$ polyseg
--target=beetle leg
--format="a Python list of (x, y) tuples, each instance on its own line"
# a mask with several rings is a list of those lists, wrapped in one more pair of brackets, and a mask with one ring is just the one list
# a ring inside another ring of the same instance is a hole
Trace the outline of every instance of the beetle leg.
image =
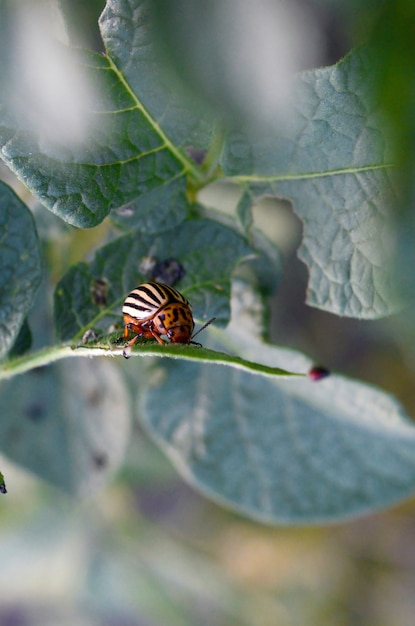
[(140, 334), (141, 330), (141, 328), (136, 326), (135, 329), (133, 323), (129, 323), (124, 325), (124, 328), (123, 335), (118, 338), (114, 343), (119, 344), (124, 340), (128, 339), (130, 331), (131, 329), (136, 335), (136, 336)]
[(150, 327), (149, 329), (152, 335), (160, 345), (165, 345), (166, 343), (161, 337), (160, 335), (156, 334), (152, 328)]
[(141, 326), (146, 332), (145, 336), (150, 337), (150, 335), (161, 345), (165, 345), (165, 343), (161, 337), (160, 335), (155, 332), (153, 324), (153, 320), (149, 320), (144, 322), (143, 322)]
[(124, 338), (128, 338), (130, 330), (131, 331), (137, 336), (138, 336), (142, 333), (142, 329), (141, 325), (137, 325), (133, 323), (130, 322), (124, 326)]
[(131, 330), (134, 334), (135, 333), (134, 337), (125, 343), (123, 353), (124, 358), (128, 359), (129, 357), (125, 349), (134, 345), (142, 333), (142, 329), (141, 326), (136, 325), (132, 323), (125, 324), (123, 336), (120, 340), (123, 338), (124, 340), (129, 338), (128, 337)]

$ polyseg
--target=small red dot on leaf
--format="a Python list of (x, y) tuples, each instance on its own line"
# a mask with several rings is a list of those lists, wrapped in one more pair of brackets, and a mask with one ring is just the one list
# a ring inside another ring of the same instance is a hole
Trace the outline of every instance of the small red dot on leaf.
[(308, 374), (308, 378), (313, 381), (319, 381), (329, 376), (330, 375), (330, 371), (326, 368), (321, 366), (314, 366), (309, 370)]

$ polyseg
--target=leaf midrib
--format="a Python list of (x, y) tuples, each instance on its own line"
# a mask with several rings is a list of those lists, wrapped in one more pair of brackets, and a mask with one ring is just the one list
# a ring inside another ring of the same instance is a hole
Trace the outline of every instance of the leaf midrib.
[(366, 165), (355, 167), (349, 167), (332, 170), (301, 173), (290, 173), (266, 175), (246, 174), (248, 175), (227, 176), (226, 179), (240, 184), (253, 183), (268, 183), (276, 181), (291, 181), (307, 179), (314, 179), (349, 174), (356, 174), (380, 170), (391, 169), (397, 166), (393, 163), (384, 163), (386, 164)]
[(161, 139), (164, 145), (175, 157), (183, 166), (186, 171), (196, 180), (200, 180), (204, 179), (204, 174), (191, 160), (187, 159), (183, 153), (170, 139), (163, 130), (159, 124), (144, 106), (130, 86), (124, 75), (119, 69), (108, 54), (107, 58), (110, 67), (135, 103), (137, 108), (143, 115), (148, 122)]

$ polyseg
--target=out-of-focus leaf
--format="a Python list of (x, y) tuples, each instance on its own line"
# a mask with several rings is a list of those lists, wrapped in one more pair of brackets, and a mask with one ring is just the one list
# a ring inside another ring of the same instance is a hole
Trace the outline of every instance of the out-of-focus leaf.
[[(0, 156), (47, 208), (71, 224), (80, 227), (91, 227), (101, 222), (111, 209), (132, 203), (143, 228), (153, 231), (175, 226), (184, 218), (185, 179), (188, 175), (197, 177), (201, 174), (198, 168), (179, 146), (192, 142), (200, 119), (195, 113), (191, 124), (189, 111), (174, 102), (176, 91), (173, 87), (158, 90), (156, 86), (162, 75), (153, 61), (145, 74), (141, 69), (149, 62), (150, 48), (135, 38), (138, 34), (146, 32), (147, 14), (140, 10), (141, 1), (109, 2), (101, 21), (104, 40), (108, 47), (109, 56), (71, 50), (49, 42), (50, 50), (38, 70), (42, 79), (30, 86), (34, 91), (33, 98), (19, 81), (2, 74), (0, 106)], [(24, 38), (19, 36), (19, 12), (0, 14), (9, 23), (11, 59), (19, 59), (24, 51)], [(79, 83), (67, 97), (69, 113), (61, 109), (56, 117), (56, 106), (48, 117), (52, 97), (58, 97), (65, 82), (61, 79), (67, 71), (68, 76), (74, 75)], [(71, 136), (66, 130), (76, 109), (78, 125)], [(42, 47), (46, 42), (35, 40), (33, 54), (45, 54)], [(0, 61), (10, 57), (10, 49), (0, 45)], [(16, 60), (13, 71), (17, 79), (28, 67), (19, 68)], [(166, 201), (166, 196), (175, 198), (174, 204)], [(46, 64), (53, 60), (53, 70)], [(115, 10), (121, 10), (121, 15), (115, 16)], [(110, 56), (113, 51), (115, 62)]]
[[(415, 428), (398, 402), (380, 390), (339, 376), (331, 376), (318, 382), (301, 379), (286, 380), (265, 378), (218, 366), (204, 367), (184, 362), (173, 363), (167, 361), (158, 364), (152, 376), (153, 388), (144, 394), (139, 411), (148, 429), (186, 479), (208, 496), (254, 519), (275, 524), (310, 524), (344, 519), (389, 505), (411, 495), (415, 490)], [(266, 345), (243, 332), (238, 325), (232, 324), (226, 337), (244, 357), (294, 370), (308, 368), (309, 361), (300, 354)], [(181, 388), (186, 380), (186, 394)]]
[[(413, 72), (413, 61), (415, 53), (415, 40), (413, 36), (413, 25), (415, 17), (415, 5), (407, 0), (399, 0), (395, 3), (381, 3), (370, 24), (369, 40), (376, 63), (374, 69), (377, 82), (378, 95), (392, 129), (400, 171), (400, 177), (405, 193), (403, 201), (399, 204), (399, 210), (394, 212), (395, 243), (394, 266), (397, 284), (405, 302), (413, 307), (415, 296), (415, 276), (413, 270), (415, 259), (415, 214), (414, 210), (415, 200), (414, 172), (415, 164), (415, 122), (413, 113), (415, 105), (415, 80)], [(411, 349), (412, 343), (408, 335), (404, 339), (407, 349)]]
[(0, 182), (0, 358), (5, 356), (15, 342), (27, 314), (32, 304), (41, 280), (42, 272), (39, 244), (34, 221), (30, 212), (9, 187)]
[[(34, 130), (24, 126), (23, 119), (16, 120), (9, 114), (5, 105), (0, 105), (0, 142), (2, 158), (27, 186), (48, 208), (71, 224), (82, 227), (91, 227), (102, 221), (112, 207), (120, 206), (150, 192), (153, 206), (161, 205), (165, 214), (164, 186), (183, 175), (185, 166), (174, 147), (166, 143), (166, 139), (149, 117), (109, 60), (102, 56), (85, 53), (78, 63), (79, 72), (86, 72), (88, 81), (96, 87), (96, 98), (85, 112), (87, 119), (87, 131), (82, 140), (69, 147), (52, 140), (47, 140)], [(172, 214), (171, 221), (177, 224), (178, 214)]]
[(107, 53), (141, 102), (143, 107), (173, 143), (183, 148), (189, 145), (204, 148), (208, 145), (211, 134), (211, 124), (206, 115), (206, 111), (201, 111), (200, 104), (187, 98), (182, 86), (166, 68), (158, 53), (155, 43), (160, 34), (155, 27), (152, 14), (153, 8), (151, 2), (143, 0), (108, 0), (99, 22)]
[(276, 136), (269, 133), (262, 139), (252, 139), (240, 132), (229, 134), (223, 158), (225, 172), (257, 193), (269, 193), (292, 198), (296, 212), (304, 223), (303, 242), (298, 253), (309, 269), (308, 303), (338, 314), (361, 318), (376, 318), (392, 312), (398, 307), (392, 267), (393, 251), (391, 232), (391, 214), (400, 205), (391, 165), (393, 157), (384, 122), (373, 99), (374, 81), (371, 76), (372, 60), (367, 50), (357, 50), (335, 66), (311, 71), (300, 75), (296, 82), (293, 108), (283, 132)]
[(4, 381), (0, 389), (1, 408), (0, 431), (0, 450), (15, 462), (33, 472), (43, 479), (71, 494), (85, 497), (91, 495), (108, 482), (110, 476), (122, 461), (129, 431), (129, 406), (125, 386), (114, 364), (100, 360), (90, 361), (80, 359), (76, 365), (70, 360), (20, 376), (18, 388), (15, 381)]
[(232, 121), (241, 120), (247, 126), (273, 125), (282, 117), (281, 112), (289, 103), (290, 82), (294, 73), (318, 64), (322, 48), (321, 43), (322, 33), (317, 34), (315, 16), (308, 8), (307, 4), (269, 0), (258, 0), (254, 3), (242, 0), (212, 0), (208, 3), (180, 0), (173, 2), (160, 0), (148, 4), (158, 27), (154, 34), (159, 40), (159, 47), (165, 54), (165, 62), (184, 78), (189, 89), (214, 106), (224, 118)]

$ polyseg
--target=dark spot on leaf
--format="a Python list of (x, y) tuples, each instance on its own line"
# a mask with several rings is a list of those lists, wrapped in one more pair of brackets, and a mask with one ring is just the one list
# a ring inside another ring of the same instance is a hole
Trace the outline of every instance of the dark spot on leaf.
[(103, 469), (107, 467), (109, 462), (108, 455), (104, 452), (94, 452), (92, 456), (92, 461), (94, 465), (97, 469)]
[(186, 148), (185, 146), (185, 151), (190, 158), (197, 164), (199, 165), (203, 164), (207, 151), (202, 149), (197, 148), (193, 146), (187, 146)]
[(100, 388), (96, 387), (89, 391), (87, 398), (87, 403), (89, 406), (93, 406), (97, 405), (101, 402), (102, 398), (102, 391)]
[(185, 272), (184, 268), (179, 261), (173, 258), (169, 258), (165, 260), (157, 263), (153, 271), (153, 279), (158, 282), (164, 283), (171, 286), (175, 284), (185, 276)]
[(108, 280), (104, 278), (95, 278), (91, 286), (92, 298), (94, 303), (98, 306), (106, 306), (107, 304)]
[(27, 406), (24, 412), (25, 417), (29, 419), (34, 422), (38, 422), (44, 419), (46, 415), (46, 405), (39, 403), (34, 403)]

